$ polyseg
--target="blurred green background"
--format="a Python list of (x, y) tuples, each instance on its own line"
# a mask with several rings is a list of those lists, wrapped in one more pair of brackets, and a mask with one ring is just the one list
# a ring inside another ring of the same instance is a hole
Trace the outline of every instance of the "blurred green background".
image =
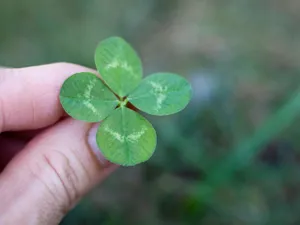
[(187, 108), (179, 114), (163, 118), (149, 117), (158, 131), (158, 148), (153, 158), (145, 164), (130, 168), (121, 168), (100, 186), (96, 188), (62, 221), (62, 225), (141, 225), (184, 225), (188, 224), (229, 225), (258, 225), (262, 224), (279, 225), (300, 224), (300, 136), (300, 62), (300, 0), (108, 0), (0, 0), (0, 64), (4, 66), (20, 67), (62, 61), (76, 63), (94, 68), (93, 56), (96, 45), (100, 40), (113, 35), (122, 36), (136, 48), (143, 61), (145, 74), (160, 71), (168, 71), (181, 74), (191, 81), (194, 89), (193, 99)]

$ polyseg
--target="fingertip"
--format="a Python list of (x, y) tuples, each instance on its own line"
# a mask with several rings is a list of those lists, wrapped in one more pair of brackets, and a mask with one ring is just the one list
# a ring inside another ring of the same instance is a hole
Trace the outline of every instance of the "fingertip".
[(89, 144), (91, 149), (95, 155), (96, 157), (104, 167), (109, 167), (112, 163), (107, 160), (103, 155), (100, 148), (99, 147), (97, 143), (96, 136), (98, 129), (100, 125), (100, 123), (94, 123), (89, 131), (88, 136), (88, 144)]
[(78, 65), (69, 63), (54, 63), (52, 64), (15, 69), (9, 68), (0, 70), (0, 132), (5, 131), (12, 131), (21, 130), (36, 129), (51, 125), (58, 121), (64, 114), (64, 112), (59, 101), (59, 95), (60, 89), (63, 83), (67, 78), (75, 73), (82, 72), (96, 72), (92, 69)]

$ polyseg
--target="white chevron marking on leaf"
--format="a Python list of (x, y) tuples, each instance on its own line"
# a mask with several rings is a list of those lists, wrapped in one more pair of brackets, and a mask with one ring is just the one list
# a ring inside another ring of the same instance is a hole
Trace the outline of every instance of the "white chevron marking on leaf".
[(163, 87), (161, 84), (151, 81), (150, 84), (154, 89), (153, 93), (157, 98), (156, 104), (157, 108), (156, 110), (159, 111), (157, 110), (161, 109), (163, 101), (167, 98), (166, 97), (165, 91), (166, 93), (168, 89), (167, 87)]

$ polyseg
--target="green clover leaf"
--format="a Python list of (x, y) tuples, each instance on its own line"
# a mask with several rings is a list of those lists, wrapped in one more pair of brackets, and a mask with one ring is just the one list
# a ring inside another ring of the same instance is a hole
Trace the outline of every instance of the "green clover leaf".
[(153, 153), (156, 145), (156, 133), (154, 129), (150, 123), (144, 117), (137, 113), (125, 107), (120, 107), (113, 112), (108, 118), (104, 120), (99, 129), (97, 133), (97, 142), (99, 146), (103, 146), (101, 148), (103, 155), (109, 160), (115, 163), (123, 165), (134, 165), (141, 162), (145, 161), (149, 159)]
[(185, 108), (189, 101), (191, 97), (191, 87), (188, 81), (177, 75), (169, 73), (158, 73), (149, 76), (143, 80), (139, 86), (128, 96), (128, 100), (136, 107), (141, 110), (149, 114), (156, 115), (167, 115), (175, 113), (180, 111)]
[(117, 98), (108, 88), (98, 77), (91, 73), (84, 72), (82, 73), (78, 73), (73, 75), (66, 80), (63, 85), (60, 92), (60, 101), (65, 111), (72, 117), (78, 120), (83, 120), (89, 122), (97, 122), (105, 118), (115, 109), (119, 102)]
[(94, 74), (85, 72), (75, 74), (68, 78), (62, 86), (60, 93), (60, 101), (65, 111), (73, 118), (89, 122), (96, 122), (103, 120), (98, 129), (96, 137), (97, 143), (104, 157), (110, 161), (117, 164), (127, 166), (132, 166), (146, 161), (153, 155), (156, 145), (156, 133), (150, 122), (142, 116), (128, 107), (129, 102), (138, 109), (153, 115), (168, 115), (179, 112), (186, 107), (191, 97), (191, 87), (188, 81), (178, 75), (169, 73), (157, 73), (149, 76), (142, 80), (142, 66), (141, 61), (134, 49), (124, 40), (118, 37), (113, 37), (100, 42), (96, 50), (95, 57), (95, 62), (98, 72), (102, 75), (103, 81)]
[(141, 61), (137, 54), (131, 47), (131, 46), (122, 39), (118, 37), (113, 37), (100, 42), (96, 50), (95, 57), (95, 61), (97, 69), (108, 86), (120, 97), (124, 97), (128, 94), (134, 89), (138, 86), (142, 78), (142, 66)]

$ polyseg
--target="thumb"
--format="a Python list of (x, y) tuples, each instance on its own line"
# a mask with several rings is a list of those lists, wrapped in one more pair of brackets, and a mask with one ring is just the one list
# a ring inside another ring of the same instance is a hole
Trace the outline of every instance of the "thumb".
[[(95, 137), (96, 127), (93, 127), (89, 124), (71, 119), (66, 119), (34, 138), (17, 157), (13, 159), (0, 176), (0, 197), (1, 201), (0, 208), (0, 224), (57, 224), (68, 210), (89, 190), (114, 170), (116, 166), (104, 160), (99, 153), (95, 148), (96, 144)], [(96, 150), (96, 154), (92, 151)]]

